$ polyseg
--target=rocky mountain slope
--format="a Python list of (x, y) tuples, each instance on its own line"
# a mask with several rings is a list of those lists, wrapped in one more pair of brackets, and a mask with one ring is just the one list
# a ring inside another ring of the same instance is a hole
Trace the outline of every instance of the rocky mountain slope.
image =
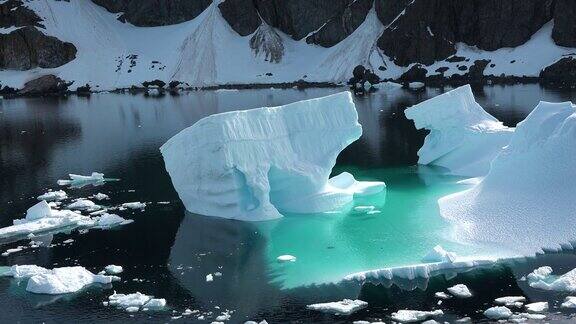
[(52, 74), (77, 86), (88, 84), (94, 91), (141, 86), (142, 82), (158, 79), (168, 83), (175, 80), (189, 87), (306, 82), (339, 83), (346, 82), (357, 65), (363, 65), (381, 78), (411, 81), (480, 79), (490, 76), (538, 77), (543, 69), (550, 66), (542, 76), (552, 80), (570, 80), (576, 69), (573, 58), (576, 54), (576, 1), (570, 0), (214, 0), (0, 0), (0, 85), (20, 88), (28, 81), (43, 75)]

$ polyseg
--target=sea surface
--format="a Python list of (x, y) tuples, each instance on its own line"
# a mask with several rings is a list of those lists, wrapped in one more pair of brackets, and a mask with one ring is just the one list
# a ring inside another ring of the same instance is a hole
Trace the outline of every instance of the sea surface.
[[(275, 221), (248, 223), (195, 215), (185, 211), (165, 170), (159, 147), (172, 136), (205, 116), (228, 111), (278, 105), (329, 95), (347, 89), (297, 89), (224, 90), (185, 92), (178, 96), (149, 97), (124, 94), (95, 94), (89, 97), (47, 98), (0, 100), (0, 227), (9, 226), (37, 201), (36, 197), (50, 189), (65, 189), (71, 199), (84, 198), (100, 192), (111, 196), (101, 204), (107, 206), (136, 201), (147, 202), (147, 209), (116, 211), (123, 217), (133, 219), (133, 223), (110, 230), (73, 231), (48, 235), (41, 239), (49, 245), (0, 257), (0, 266), (35, 264), (48, 268), (81, 265), (96, 273), (111, 263), (123, 266), (122, 280), (110, 286), (92, 286), (76, 294), (55, 296), (35, 295), (25, 291), (26, 283), (0, 276), (0, 323), (159, 322), (194, 322), (209, 323), (224, 310), (232, 310), (231, 323), (265, 319), (270, 323), (343, 323), (361, 320), (389, 322), (391, 313), (399, 309), (443, 310), (445, 315), (437, 319), (449, 321), (469, 317), (474, 321), (484, 321), (482, 311), (491, 306), (494, 298), (512, 295), (524, 295), (531, 301), (550, 301), (549, 321), (571, 321), (575, 313), (557, 308), (566, 295), (532, 289), (521, 278), (538, 266), (549, 265), (560, 274), (576, 268), (576, 255), (570, 251), (505, 262), (461, 273), (447, 273), (427, 279), (389, 281), (361, 286), (340, 281), (345, 276), (359, 271), (417, 264), (436, 244), (462, 255), (496, 256), (500, 252), (452, 241), (449, 225), (438, 213), (437, 198), (469, 187), (458, 183), (462, 178), (446, 176), (442, 170), (417, 165), (417, 153), (427, 132), (415, 130), (413, 123), (404, 117), (403, 109), (451, 89), (428, 88), (418, 91), (399, 89), (381, 90), (355, 100), (364, 135), (340, 154), (333, 173), (350, 172), (358, 179), (386, 181), (386, 193), (356, 201), (345, 210), (332, 214), (290, 215)], [(545, 89), (537, 85), (473, 87), (477, 101), (489, 112), (511, 127), (526, 117), (539, 101), (576, 101), (576, 90)], [(115, 291), (121, 293), (139, 292), (167, 299), (168, 307), (164, 311), (130, 313), (101, 304)], [(350, 316), (328, 315), (305, 309), (307, 304), (340, 300), (344, 298), (358, 298), (369, 302), (369, 307)], [(57, 186), (57, 180), (67, 178), (67, 173), (88, 174), (96, 170), (120, 181), (74, 189)], [(434, 293), (458, 283), (466, 283), (475, 295), (470, 299), (450, 299), (438, 306)], [(284, 253), (297, 256), (296, 262), (280, 263), (275, 259)], [(355, 210), (354, 206), (373, 206), (379, 213), (371, 215)], [(0, 252), (29, 242), (23, 241), (0, 244)], [(195, 316), (180, 316), (186, 308), (200, 311)], [(207, 283), (206, 274), (222, 273)], [(205, 321), (196, 320), (199, 314), (205, 314)]]

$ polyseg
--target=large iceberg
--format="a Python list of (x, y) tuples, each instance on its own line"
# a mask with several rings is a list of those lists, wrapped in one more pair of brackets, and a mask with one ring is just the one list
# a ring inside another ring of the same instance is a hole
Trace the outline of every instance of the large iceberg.
[(484, 244), (495, 244), (511, 252), (522, 255), (531, 254), (542, 249), (558, 249), (563, 245), (569, 245), (576, 237), (576, 216), (574, 204), (576, 200), (576, 114), (575, 106), (569, 102), (561, 103), (551, 103), (541, 102), (523, 122), (519, 123), (508, 145), (492, 162), (491, 168), (484, 180), (468, 190), (439, 199), (440, 210), (443, 216), (456, 224), (456, 234), (459, 239)]
[(469, 85), (465, 85), (406, 109), (405, 114), (407, 118), (413, 120), (417, 129), (426, 129), (431, 131), (426, 137), (423, 146), (418, 152), (419, 164), (440, 166), (448, 169), (450, 174), (461, 176), (469, 176), (473, 177), (486, 175), (490, 168), (490, 163), (509, 141), (514, 129), (505, 126), (499, 121), (484, 110), (475, 100)]
[(384, 182), (357, 182), (352, 175), (345, 173), (329, 179), (338, 154), (347, 146), (361, 136), (362, 131), (350, 92), (343, 92), (331, 96), (298, 102), (282, 106), (230, 112), (212, 115), (201, 120), (174, 136), (160, 148), (174, 186), (187, 210), (198, 214), (253, 221), (280, 218), (282, 213), (309, 213), (330, 211), (350, 203), (355, 195), (368, 195), (384, 190)]

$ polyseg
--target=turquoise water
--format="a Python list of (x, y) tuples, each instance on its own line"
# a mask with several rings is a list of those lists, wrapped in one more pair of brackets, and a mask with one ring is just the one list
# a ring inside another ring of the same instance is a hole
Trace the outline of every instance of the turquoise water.
[[(374, 269), (418, 264), (425, 255), (437, 245), (464, 256), (487, 252), (481, 247), (459, 244), (451, 239), (451, 224), (442, 218), (439, 212), (437, 201), (442, 196), (467, 189), (469, 186), (456, 183), (463, 178), (444, 175), (442, 170), (426, 167), (407, 167), (372, 169), (361, 169), (349, 167), (340, 167), (337, 171), (349, 171), (359, 179), (384, 181), (388, 186), (385, 193), (354, 200), (353, 204), (341, 212), (306, 215), (288, 215), (277, 221), (262, 223), (257, 225), (267, 238), (266, 256), (270, 274), (273, 282), (284, 288), (292, 288), (309, 285), (316, 285), (340, 281), (345, 276), (352, 273)], [(373, 206), (382, 213), (370, 214), (355, 210), (353, 206)], [(297, 256), (297, 262), (277, 262), (276, 257), (287, 254)]]

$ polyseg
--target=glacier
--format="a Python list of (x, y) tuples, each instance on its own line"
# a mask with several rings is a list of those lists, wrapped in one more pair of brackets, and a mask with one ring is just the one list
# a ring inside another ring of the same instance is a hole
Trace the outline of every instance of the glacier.
[(446, 168), (452, 175), (475, 177), (486, 175), (490, 168), (490, 163), (509, 141), (515, 129), (505, 126), (499, 121), (484, 110), (476, 101), (469, 85), (465, 85), (420, 103), (405, 110), (405, 116), (413, 121), (417, 129), (426, 129), (431, 131), (426, 137), (424, 144), (418, 152), (418, 164), (439, 166)]
[(204, 215), (251, 221), (267, 220), (281, 217), (283, 213), (313, 213), (331, 211), (350, 203), (355, 195), (369, 195), (385, 190), (384, 182), (358, 182), (348, 172), (329, 179), (338, 155), (342, 150), (361, 136), (362, 130), (350, 92), (342, 92), (330, 96), (303, 101), (276, 107), (267, 107), (244, 111), (235, 111), (208, 116), (169, 139), (160, 149), (173, 184), (188, 211)]
[(576, 224), (573, 204), (576, 199), (576, 185), (572, 179), (576, 178), (574, 159), (576, 155), (576, 108), (571, 102), (557, 103), (540, 102), (524, 121), (519, 123), (508, 144), (492, 161), (490, 171), (482, 181), (468, 190), (444, 197), (439, 200), (440, 214), (455, 225), (455, 239), (473, 243), (497, 246), (515, 255), (531, 255), (544, 249), (558, 250), (567, 245), (571, 247), (576, 235), (574, 231)]

